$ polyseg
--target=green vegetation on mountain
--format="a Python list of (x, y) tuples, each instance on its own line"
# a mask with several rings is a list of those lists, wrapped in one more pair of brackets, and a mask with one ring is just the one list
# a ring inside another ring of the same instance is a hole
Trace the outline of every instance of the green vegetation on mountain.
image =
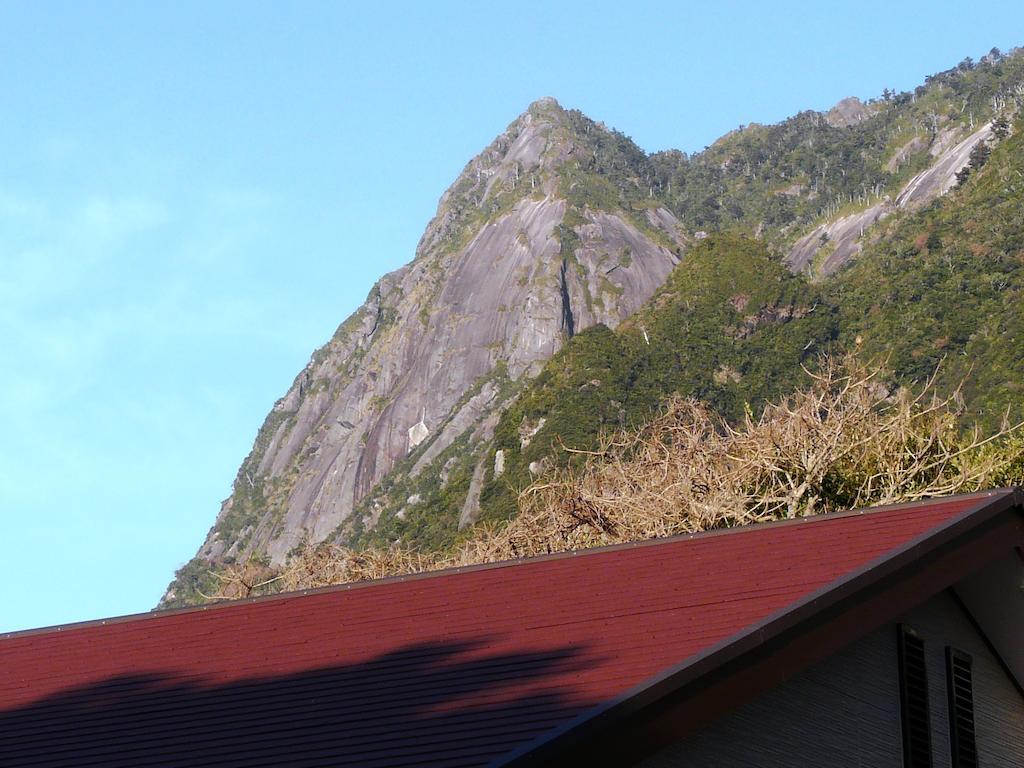
[(504, 471), (496, 478), (492, 463), (481, 499), (481, 519), (506, 519), (515, 513), (518, 494), (531, 480), (531, 462), (536, 473), (544, 462), (569, 460), (561, 446), (583, 451), (595, 446), (603, 430), (640, 423), (656, 412), (665, 397), (676, 393), (699, 398), (730, 418), (740, 417), (748, 403), (758, 403), (783, 391), (805, 363), (813, 359), (834, 336), (837, 328), (833, 311), (822, 301), (816, 288), (790, 273), (771, 257), (763, 244), (738, 236), (720, 235), (707, 238), (694, 247), (648, 304), (615, 332), (599, 324), (579, 334), (549, 361), (542, 372), (502, 416), (495, 433), (492, 452), (503, 451)]
[(917, 214), (888, 221), (873, 244), (828, 287), (828, 297), (839, 309), (842, 342), (852, 348), (860, 338), (865, 354), (886, 358), (890, 367), (905, 382), (921, 381), (940, 367), (940, 387), (947, 391), (965, 380), (963, 399), (969, 414), (990, 430), (999, 424), (1007, 411), (1014, 422), (1024, 417), (1024, 132), (1018, 131), (995, 146), (987, 162), (958, 189)]
[(712, 231), (733, 230), (761, 236), (773, 245), (788, 241), (820, 217), (891, 195), (915, 173), (928, 164), (933, 145), (958, 127), (968, 131), (987, 122), (1019, 94), (1024, 77), (1024, 56), (1018, 51), (1005, 55), (994, 50), (979, 63), (966, 60), (956, 67), (932, 76), (912, 92), (896, 93), (887, 89), (881, 98), (866, 101), (855, 118), (840, 122), (821, 112), (805, 111), (778, 124), (742, 126), (693, 156), (673, 149), (647, 156), (621, 132), (590, 130), (594, 123), (577, 111), (568, 112), (570, 121), (586, 147), (588, 160), (575, 170), (589, 182), (578, 184), (593, 199), (606, 199), (613, 194), (620, 205), (642, 206), (653, 198), (668, 207), (688, 229)]
[(912, 93), (891, 93), (865, 104), (863, 119), (848, 125), (834, 125), (821, 113), (805, 112), (773, 126), (752, 125), (727, 135), (701, 153), (689, 158), (671, 152), (657, 155), (659, 187), (674, 188), (668, 198), (678, 216), (689, 224), (710, 230), (740, 225), (747, 231), (760, 231), (771, 240), (805, 227), (826, 212), (838, 212), (843, 206), (862, 204), (891, 193), (928, 162), (930, 148), (943, 132), (959, 126), (969, 130), (991, 118), (996, 107), (1010, 99), (1013, 87), (1024, 78), (1024, 56), (989, 56), (982, 64), (958, 67), (931, 77)]

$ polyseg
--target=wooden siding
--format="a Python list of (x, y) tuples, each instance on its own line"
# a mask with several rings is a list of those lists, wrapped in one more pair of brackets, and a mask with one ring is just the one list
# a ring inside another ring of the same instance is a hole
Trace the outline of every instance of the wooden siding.
[(914, 628), (925, 638), (929, 679), (929, 691), (933, 728), (933, 747), (936, 766), (951, 766), (944, 651), (947, 643), (973, 656), (973, 678), (978, 757), (979, 765), (985, 768), (1019, 768), (1024, 765), (1024, 700), (955, 600), (951, 596), (941, 595), (907, 616), (906, 623)]
[(644, 768), (678, 768), (682, 766), (714, 766), (718, 768), (782, 768), (871, 766), (875, 768), (899, 768), (902, 763), (895, 627), (886, 626), (754, 701), (701, 732), (639, 764)]
[[(714, 765), (718, 768), (800, 768), (811, 765), (823, 768), (862, 766), (901, 768), (902, 763), (895, 625), (887, 625), (823, 662), (807, 670), (697, 734), (638, 764), (642, 768), (677, 768)], [(935, 768), (950, 767), (950, 757), (944, 651), (947, 643), (972, 655), (979, 764), (985, 768), (1020, 768), (1024, 763), (1024, 700), (953, 597), (942, 594), (901, 619), (918, 631), (926, 643)]]

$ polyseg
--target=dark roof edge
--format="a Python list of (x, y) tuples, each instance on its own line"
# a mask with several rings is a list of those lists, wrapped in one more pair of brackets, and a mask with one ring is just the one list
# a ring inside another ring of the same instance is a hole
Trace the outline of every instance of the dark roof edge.
[[(945, 523), (924, 533), (862, 567), (827, 585), (732, 636), (635, 686), (621, 696), (592, 708), (560, 727), (541, 736), (491, 763), (494, 768), (546, 765), (557, 757), (563, 748), (569, 748), (593, 728), (605, 729), (625, 719), (638, 710), (667, 696), (701, 676), (709, 673), (880, 580), (919, 558), (946, 545), (1002, 513), (1015, 508), (1024, 510), (1024, 488), (1010, 487), (996, 490), (928, 500), (927, 505), (960, 498), (979, 497), (979, 502)], [(921, 505), (915, 502), (889, 506), (878, 510)]]
[(564, 551), (529, 557), (468, 565), (293, 591), (232, 600), (223, 600), (203, 605), (149, 611), (0, 633), (0, 641), (19, 637), (68, 631), (127, 622), (153, 620), (184, 614), (226, 610), (255, 603), (289, 600), (305, 596), (370, 588), (379, 585), (445, 577), (459, 574), (517, 566), (524, 564), (588, 556), (642, 547), (665, 545), (692, 539), (738, 534), (777, 527), (802, 525), (899, 509), (927, 506), (970, 498), (988, 499), (992, 496), (1014, 492), (1024, 495), (1020, 488), (1011, 487), (869, 507), (863, 507), (850, 510), (701, 531), (687, 534)]

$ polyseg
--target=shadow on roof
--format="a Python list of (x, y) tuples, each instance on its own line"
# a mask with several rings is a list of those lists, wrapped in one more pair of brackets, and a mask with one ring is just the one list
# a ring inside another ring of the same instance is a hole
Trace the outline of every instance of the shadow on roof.
[[(356, 664), (213, 684), (181, 675), (142, 674), (116, 677), (56, 694), (17, 709), (0, 711), (0, 765), (96, 766), (145, 765), (202, 766), (321, 765), (372, 766), (432, 765), (459, 766), (482, 765), (597, 703), (571, 693), (567, 684), (576, 672), (601, 661), (581, 647), (557, 647), (506, 654), (488, 653), (486, 637), (473, 642), (417, 644)], [(259, 659), (238, 659), (238, 666), (259, 665)], [(297, 665), (303, 652), (301, 645), (295, 649)]]

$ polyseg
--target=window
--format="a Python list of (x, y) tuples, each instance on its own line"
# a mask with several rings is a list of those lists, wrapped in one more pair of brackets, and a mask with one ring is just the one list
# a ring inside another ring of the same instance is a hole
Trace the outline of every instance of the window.
[(950, 743), (953, 768), (976, 768), (978, 764), (975, 735), (973, 686), (972, 677), (972, 658), (967, 654), (951, 647), (946, 647), (946, 667), (947, 675)]
[(932, 768), (931, 724), (928, 697), (928, 682), (924, 641), (915, 631), (901, 624), (898, 628), (898, 641), (902, 731), (905, 768)]

